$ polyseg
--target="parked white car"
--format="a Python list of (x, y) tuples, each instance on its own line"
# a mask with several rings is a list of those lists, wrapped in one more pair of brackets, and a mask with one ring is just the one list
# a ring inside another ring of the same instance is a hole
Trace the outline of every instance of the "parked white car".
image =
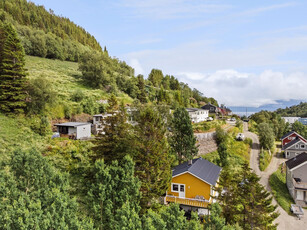
[(213, 118), (212, 117), (208, 117), (207, 120), (208, 121), (213, 121)]
[(243, 133), (239, 133), (236, 138), (238, 141), (243, 141), (244, 139), (244, 134)]

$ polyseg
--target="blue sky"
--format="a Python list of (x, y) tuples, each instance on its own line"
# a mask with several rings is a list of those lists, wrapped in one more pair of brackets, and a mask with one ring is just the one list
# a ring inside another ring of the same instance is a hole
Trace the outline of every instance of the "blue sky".
[(94, 35), (102, 46), (107, 46), (110, 55), (125, 61), (146, 77), (152, 68), (159, 68), (166, 74), (171, 74), (203, 92), (205, 96), (215, 97), (219, 102), (231, 106), (258, 106), (275, 102), (279, 100), (306, 100), (307, 96), (307, 51), (307, 0), (288, 1), (268, 0), (264, 1), (206, 0), (108, 0), (101, 1), (95, 0), (78, 0), (34, 0), (33, 2), (54, 10), (56, 14), (67, 17)]

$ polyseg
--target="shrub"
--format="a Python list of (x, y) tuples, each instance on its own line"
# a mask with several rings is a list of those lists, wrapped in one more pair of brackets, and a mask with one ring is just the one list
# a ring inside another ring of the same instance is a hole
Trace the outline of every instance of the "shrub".
[(72, 100), (76, 102), (81, 102), (85, 96), (82, 90), (80, 89), (76, 89), (78, 90), (75, 90), (71, 97)]

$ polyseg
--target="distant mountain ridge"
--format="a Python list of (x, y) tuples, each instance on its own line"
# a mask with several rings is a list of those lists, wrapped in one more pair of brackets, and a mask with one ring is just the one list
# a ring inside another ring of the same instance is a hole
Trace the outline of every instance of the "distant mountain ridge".
[[(263, 110), (272, 111), (276, 111), (277, 113), (286, 115), (288, 113), (283, 112), (283, 110), (287, 110), (288, 107), (292, 107), (298, 105), (303, 101), (305, 100), (296, 100), (292, 99), (287, 101), (283, 100), (279, 100), (275, 101), (278, 103), (274, 104), (268, 104), (257, 107), (253, 107), (245, 106), (247, 107), (241, 106), (230, 106), (230, 108), (233, 112), (234, 113), (239, 115), (242, 116), (247, 114), (247, 116), (251, 115), (251, 114), (259, 112)], [(294, 114), (296, 113), (293, 113), (289, 112), (289, 116)], [(307, 113), (307, 110), (304, 111)]]

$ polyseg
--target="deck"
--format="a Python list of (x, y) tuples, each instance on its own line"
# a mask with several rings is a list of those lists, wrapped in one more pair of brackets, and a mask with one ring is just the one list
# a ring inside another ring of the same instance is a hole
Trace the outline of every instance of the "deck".
[(292, 180), (294, 181), (292, 181), (295, 188), (297, 189), (301, 189), (306, 190), (307, 188), (307, 182), (296, 182), (293, 178)]
[(165, 202), (169, 202), (181, 204), (189, 206), (205, 208), (207, 208), (207, 207), (210, 202), (211, 201), (203, 199), (185, 198), (181, 198), (174, 196), (170, 195), (166, 195), (165, 198)]

